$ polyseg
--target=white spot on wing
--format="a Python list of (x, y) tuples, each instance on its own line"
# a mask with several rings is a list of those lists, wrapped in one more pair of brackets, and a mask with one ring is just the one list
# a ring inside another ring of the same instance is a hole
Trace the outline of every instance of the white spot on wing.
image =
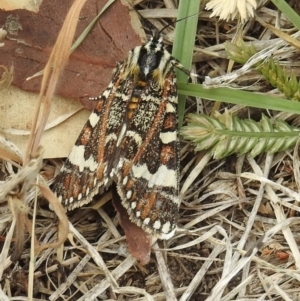
[(145, 218), (143, 222), (144, 224), (148, 225), (150, 221), (150, 218)]
[(173, 103), (178, 104), (178, 99), (177, 95), (175, 96), (169, 97), (169, 101)]
[(120, 159), (118, 163), (117, 169), (118, 169), (122, 168), (124, 161), (123, 159)]
[(129, 199), (130, 199), (132, 195), (132, 191), (130, 190), (128, 190), (126, 194), (126, 198)]
[(177, 137), (177, 132), (175, 131), (171, 132), (167, 132), (163, 133), (161, 132), (159, 136), (161, 140), (164, 144), (168, 144), (168, 143), (176, 141)]
[[(135, 209), (137, 204), (136, 202), (132, 202), (131, 205), (131, 209)], [(141, 212), (139, 211), (138, 211), (139, 213)]]
[(115, 169), (113, 167), (110, 173), (110, 177), (113, 177), (115, 173)]
[(80, 192), (77, 199), (80, 200), (81, 200), (82, 196), (82, 194)]
[[(106, 98), (108, 98), (109, 94), (110, 96), (111, 90), (110, 89), (106, 89), (103, 93), (102, 96)], [(108, 87), (109, 88), (111, 88), (113, 85), (113, 83), (111, 82)]]
[(109, 141), (113, 140), (111, 141), (116, 141), (117, 139), (117, 137), (115, 133), (110, 133), (112, 134), (107, 135), (105, 139), (105, 143), (106, 145)]
[(85, 167), (87, 167), (91, 172), (92, 170), (92, 172), (96, 170), (98, 166), (98, 163), (94, 161), (94, 159), (91, 155), (89, 159), (85, 161)]
[(165, 233), (169, 233), (171, 225), (169, 221), (167, 221), (162, 227), (162, 232)]
[(85, 147), (82, 145), (78, 145), (80, 146), (73, 146), (72, 150), (68, 158), (71, 163), (76, 166), (78, 166), (80, 172), (81, 172), (85, 169), (83, 168), (87, 168), (91, 171), (95, 171), (97, 169), (98, 165), (98, 164), (91, 155), (87, 160), (84, 159)]
[(166, 108), (166, 112), (169, 113), (175, 113), (176, 111), (175, 107), (169, 103), (167, 103)]
[(126, 176), (126, 178), (125, 176), (122, 182), (124, 187), (127, 183), (128, 181), (128, 176)]
[(121, 130), (118, 137), (116, 146), (119, 147), (120, 144), (123, 138), (127, 128), (127, 125), (124, 123), (122, 126)]
[(141, 137), (137, 132), (131, 131), (127, 131), (126, 136), (129, 137), (133, 138), (137, 145), (140, 146), (142, 143), (143, 142)]
[(154, 222), (153, 227), (153, 228), (158, 230), (159, 229), (161, 228), (161, 222), (158, 220)]
[(176, 228), (170, 232), (167, 231), (170, 231), (170, 226), (171, 228), (170, 222), (167, 222), (162, 226), (161, 233), (159, 236), (162, 240), (163, 239), (167, 240), (173, 237), (175, 233)]
[(142, 164), (144, 165), (135, 166), (137, 165), (132, 166), (132, 171), (135, 178), (142, 178), (148, 181), (148, 187), (159, 186), (169, 187), (173, 187), (177, 190), (177, 174), (176, 170), (170, 169), (169, 169), (164, 165), (160, 166), (155, 174), (152, 174), (149, 172), (146, 164)]
[(92, 127), (94, 128), (97, 123), (98, 123), (100, 118), (99, 115), (94, 112), (92, 113), (91, 114), (89, 118), (89, 121)]

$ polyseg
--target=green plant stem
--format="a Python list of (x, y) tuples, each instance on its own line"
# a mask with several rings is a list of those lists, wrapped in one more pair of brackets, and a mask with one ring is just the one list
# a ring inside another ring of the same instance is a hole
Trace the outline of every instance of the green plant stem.
[(295, 101), (274, 97), (267, 95), (244, 91), (225, 88), (204, 89), (202, 85), (198, 84), (187, 84), (179, 83), (178, 86), (179, 93), (185, 95), (200, 97), (212, 100), (221, 101), (226, 103), (230, 103), (237, 104), (259, 108), (266, 109), (288, 112), (296, 114), (300, 114), (300, 103)]
[[(176, 23), (174, 42), (173, 48), (172, 55), (180, 61), (185, 67), (185, 68), (190, 69), (193, 53), (196, 32), (198, 20), (198, 16), (192, 16), (199, 11), (201, 0), (194, 0), (190, 1), (184, 0), (179, 1), (178, 15), (177, 19), (186, 18)], [(184, 115), (186, 95), (179, 95), (178, 102), (178, 109), (179, 127), (181, 127), (183, 120)], [(178, 70), (177, 75), (177, 82), (187, 82), (188, 80), (187, 75), (184, 74)]]

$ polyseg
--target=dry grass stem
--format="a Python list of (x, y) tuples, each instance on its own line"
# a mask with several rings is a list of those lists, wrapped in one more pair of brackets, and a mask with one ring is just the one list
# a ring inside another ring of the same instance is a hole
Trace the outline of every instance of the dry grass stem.
[[(38, 106), (37, 106), (32, 125), (32, 131), (29, 139), (27, 151), (25, 158), (25, 163), (30, 153), (35, 152), (40, 142), (41, 136), (44, 130), (50, 111), (51, 100), (54, 94), (55, 89), (59, 79), (60, 74), (62, 73), (70, 55), (70, 50), (74, 36), (76, 27), (81, 9), (86, 1), (87, 0), (75, 0), (67, 15), (62, 28), (60, 32), (44, 71), (40, 93)], [(43, 103), (43, 108), (41, 112), (41, 106)]]

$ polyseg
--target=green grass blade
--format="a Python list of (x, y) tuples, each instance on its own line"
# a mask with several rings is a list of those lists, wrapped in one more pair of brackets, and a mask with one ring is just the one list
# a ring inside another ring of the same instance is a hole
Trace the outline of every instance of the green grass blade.
[[(201, 0), (193, 0), (191, 1), (181, 0), (179, 4), (178, 13), (177, 19), (187, 18), (176, 23), (175, 35), (174, 40), (172, 55), (176, 58), (188, 69), (190, 69), (193, 53), (196, 32), (198, 20), (198, 15), (192, 16), (199, 11)], [(185, 106), (185, 96), (179, 95), (178, 116), (179, 114), (179, 127), (181, 127), (183, 121)], [(187, 82), (188, 80), (187, 76), (178, 70), (177, 75), (177, 82)]]
[(285, 14), (285, 15), (293, 24), (299, 31), (300, 29), (300, 17), (289, 5), (285, 0), (272, 0), (273, 4), (277, 6), (277, 7), (281, 12)]
[(178, 85), (179, 93), (185, 95), (195, 96), (227, 103), (238, 104), (253, 107), (294, 113), (296, 114), (300, 114), (300, 103), (298, 102), (262, 94), (226, 88), (205, 89), (202, 85), (198, 84), (187, 84), (179, 83)]

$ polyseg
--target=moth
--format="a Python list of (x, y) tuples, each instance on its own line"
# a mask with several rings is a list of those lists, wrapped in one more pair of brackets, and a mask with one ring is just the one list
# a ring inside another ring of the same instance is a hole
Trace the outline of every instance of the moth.
[(94, 195), (102, 192), (114, 182), (123, 205), (127, 210), (129, 216), (132, 221), (147, 232), (161, 239), (169, 239), (174, 235), (178, 218), (180, 201), (179, 192), (179, 150), (177, 108), (177, 92), (175, 67), (190, 75), (188, 70), (166, 50), (159, 33), (156, 33), (146, 44), (136, 47), (130, 51), (127, 59), (118, 63), (113, 73), (111, 82), (101, 96), (94, 98), (98, 103), (81, 132), (69, 156), (62, 167), (54, 183), (53, 190), (64, 206), (69, 210), (82, 206), (92, 201)]

